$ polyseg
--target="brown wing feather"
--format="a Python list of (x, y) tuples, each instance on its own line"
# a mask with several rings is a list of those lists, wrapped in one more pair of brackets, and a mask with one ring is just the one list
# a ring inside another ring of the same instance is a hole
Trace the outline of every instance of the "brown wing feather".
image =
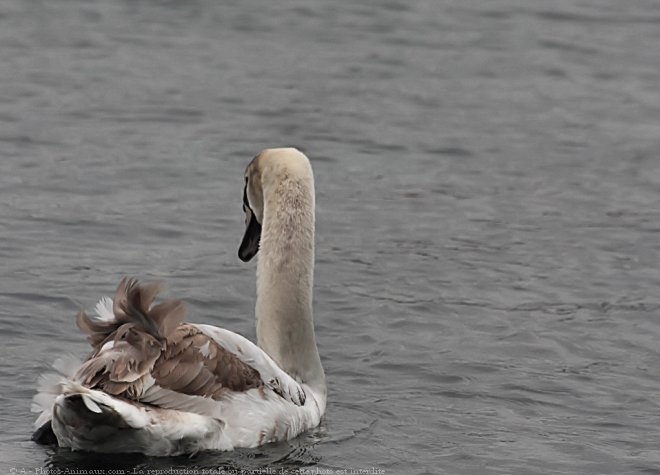
[(183, 323), (168, 338), (167, 346), (155, 364), (151, 374), (158, 385), (164, 388), (190, 395), (196, 395), (220, 399), (229, 391), (244, 391), (254, 388), (262, 387), (264, 383), (258, 371), (242, 361), (204, 334), (197, 328)]
[[(98, 321), (81, 312), (76, 320), (95, 350), (77, 372), (76, 379), (88, 387), (101, 389), (111, 394), (132, 399), (139, 399), (149, 375), (153, 377), (157, 385), (176, 392), (220, 399), (229, 391), (241, 392), (254, 388), (263, 388), (265, 384), (257, 370), (244, 362), (193, 326), (182, 323), (185, 315), (185, 309), (181, 301), (171, 300), (155, 305), (154, 301), (160, 289), (157, 283), (140, 284), (137, 280), (125, 278), (119, 284), (113, 300), (114, 321)], [(112, 347), (103, 349), (104, 344), (113, 341)]]
[[(92, 353), (76, 373), (77, 380), (88, 387), (102, 389), (110, 394), (133, 398), (141, 394), (144, 383), (154, 364), (166, 347), (168, 337), (184, 319), (185, 309), (182, 302), (178, 300), (169, 300), (157, 305), (152, 305), (161, 287), (158, 283), (141, 283), (135, 279), (122, 278), (113, 300), (114, 321), (92, 319), (83, 312), (78, 315), (77, 322), (80, 329), (88, 335), (88, 339), (94, 348)], [(107, 342), (113, 343), (110, 348), (102, 349)]]

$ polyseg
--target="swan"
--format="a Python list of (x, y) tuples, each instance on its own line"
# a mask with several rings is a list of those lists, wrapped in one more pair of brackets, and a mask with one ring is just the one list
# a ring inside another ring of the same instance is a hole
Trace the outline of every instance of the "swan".
[(315, 205), (314, 180), (310, 162), (304, 154), (294, 148), (264, 149), (246, 167), (243, 200), (246, 229), (237, 255), (245, 262), (257, 255), (256, 344), (236, 333), (212, 325), (185, 323), (185, 307), (179, 299), (155, 303), (161, 288), (158, 283), (144, 283), (132, 278), (121, 279), (113, 298), (102, 297), (92, 317), (81, 311), (76, 320), (93, 348), (84, 363), (64, 358), (53, 364), (58, 373), (42, 376), (31, 410), (38, 413), (33, 440), (78, 450), (109, 453), (138, 452), (159, 457), (207, 450), (228, 450), (290, 439), (319, 424), (326, 407), (326, 381), (315, 338), (312, 310)]

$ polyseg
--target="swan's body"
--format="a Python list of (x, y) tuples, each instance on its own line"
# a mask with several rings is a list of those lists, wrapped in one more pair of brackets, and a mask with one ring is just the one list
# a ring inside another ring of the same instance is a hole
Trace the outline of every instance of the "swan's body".
[(34, 409), (42, 413), (36, 421), (35, 440), (55, 439), (60, 446), (99, 452), (140, 452), (151, 455), (171, 455), (209, 449), (227, 450), (289, 439), (319, 424), (326, 407), (325, 378), (315, 341), (312, 314), (312, 291), (314, 248), (314, 188), (312, 171), (308, 159), (296, 149), (272, 149), (261, 152), (246, 169), (244, 200), (247, 228), (238, 256), (249, 261), (258, 251), (256, 316), (258, 345), (233, 332), (213, 326), (183, 323), (184, 310), (181, 301), (169, 301), (153, 305), (159, 286), (125, 279), (120, 284), (113, 300), (103, 297), (97, 306), (95, 318), (80, 313), (77, 324), (87, 335), (94, 350), (84, 363), (58, 363), (59, 376), (42, 377), (40, 391), (34, 398)]

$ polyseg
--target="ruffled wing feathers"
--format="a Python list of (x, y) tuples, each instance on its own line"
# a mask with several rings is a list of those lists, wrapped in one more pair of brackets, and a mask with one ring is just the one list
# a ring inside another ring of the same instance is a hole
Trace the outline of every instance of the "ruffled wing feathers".
[[(159, 283), (141, 283), (135, 279), (123, 278), (120, 283), (112, 301), (102, 299), (97, 306), (97, 313), (100, 318), (90, 317), (82, 311), (77, 318), (78, 327), (86, 334), (94, 349), (92, 354), (76, 373), (76, 379), (86, 386), (92, 388), (99, 388), (110, 394), (136, 398), (143, 391), (146, 378), (153, 368), (154, 364), (166, 347), (168, 338), (183, 321), (185, 316), (185, 308), (181, 300), (168, 300), (156, 305), (153, 304), (161, 288)], [(113, 318), (107, 318), (111, 303)]]
[(94, 349), (93, 353), (77, 371), (75, 379), (87, 387), (100, 389), (112, 395), (138, 400), (151, 383), (166, 389), (191, 396), (198, 396), (219, 400), (229, 392), (241, 392), (266, 386), (259, 371), (195, 327), (184, 323), (185, 308), (181, 300), (170, 300), (154, 304), (161, 287), (158, 283), (141, 283), (134, 279), (124, 278), (120, 283), (111, 304), (113, 319), (108, 318), (109, 300), (100, 302), (97, 306), (97, 314), (103, 318), (90, 317), (82, 311), (78, 316), (77, 322), (80, 329), (86, 334)]

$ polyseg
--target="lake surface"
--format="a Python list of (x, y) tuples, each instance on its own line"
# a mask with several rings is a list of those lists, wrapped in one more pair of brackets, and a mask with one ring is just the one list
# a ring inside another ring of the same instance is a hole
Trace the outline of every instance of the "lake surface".
[[(0, 5), (0, 393), (0, 466), (28, 471), (115, 468), (123, 471), (215, 468), (252, 473), (264, 468), (299, 473), (383, 470), (388, 474), (660, 474), (660, 2), (648, 0), (490, 0), (282, 1), (1, 0)], [(254, 339), (254, 263), (245, 266), (236, 256), (243, 230), (241, 203), (244, 166), (264, 147), (296, 145), (310, 156), (317, 178), (317, 253), (315, 311), (318, 341), (329, 383), (329, 406), (321, 427), (293, 441), (252, 450), (161, 459), (138, 456), (96, 456), (32, 444), (30, 402), (38, 376), (62, 351), (84, 356), (88, 346), (74, 324), (75, 314), (113, 291), (124, 274), (165, 281), (168, 295), (187, 301), (190, 321), (221, 325)]]

